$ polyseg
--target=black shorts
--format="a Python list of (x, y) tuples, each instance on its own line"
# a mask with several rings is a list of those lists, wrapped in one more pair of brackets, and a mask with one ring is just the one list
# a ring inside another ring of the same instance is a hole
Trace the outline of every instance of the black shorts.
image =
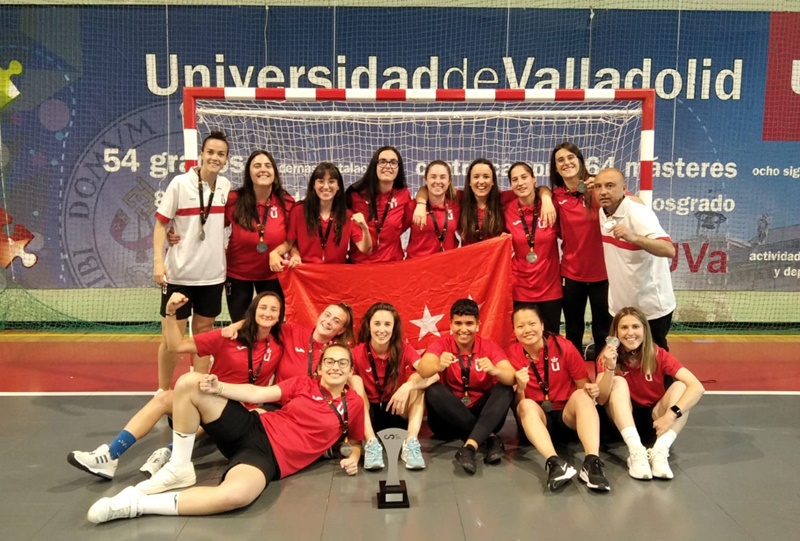
[[(577, 432), (564, 423), (563, 418), (563, 410), (551, 410), (549, 413), (545, 412), (546, 423), (546, 427), (553, 443), (565, 444), (566, 443), (579, 441), (577, 436)], [(512, 409), (518, 429), (518, 434), (521, 443), (531, 443), (528, 439), (515, 407)]]
[(564, 423), (563, 418), (563, 410), (554, 410), (545, 413), (547, 424), (547, 428), (553, 443), (560, 443), (562, 444), (579, 441), (578, 439), (577, 432)]
[(248, 411), (240, 402), (229, 400), (219, 418), (203, 426), (206, 432), (213, 440), (221, 452), (229, 461), (228, 467), (223, 475), (223, 479), (229, 470), (238, 464), (246, 464), (257, 468), (264, 474), (267, 483), (280, 477), (280, 470), (271, 445), (258, 413), (254, 411)]
[[(633, 403), (632, 410), (634, 424), (644, 446), (648, 448), (652, 447), (657, 437), (653, 424), (653, 407), (640, 406)], [(601, 442), (605, 444), (616, 443), (622, 441), (622, 437), (615, 425), (608, 415), (604, 407), (598, 405), (597, 409), (600, 422), (600, 428)]]
[(190, 301), (176, 311), (176, 319), (188, 319), (192, 312), (200, 316), (211, 318), (215, 318), (220, 314), (222, 305), (222, 294), (224, 283), (219, 284), (200, 286), (191, 286), (175, 284), (167, 284), (166, 289), (166, 294), (162, 288), (160, 315), (166, 317), (166, 304), (173, 292), (178, 292), (186, 296)]
[(383, 404), (383, 408), (382, 410), (379, 403), (370, 403), (370, 419), (372, 423), (373, 429), (376, 433), (387, 428), (393, 428), (406, 429), (408, 424), (408, 420), (399, 415), (392, 414), (392, 413), (385, 410), (386, 406), (386, 403)]

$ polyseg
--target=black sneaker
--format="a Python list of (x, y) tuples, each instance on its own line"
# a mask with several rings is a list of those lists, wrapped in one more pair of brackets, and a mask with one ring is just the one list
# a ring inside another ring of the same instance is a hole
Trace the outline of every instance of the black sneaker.
[(475, 474), (477, 470), (476, 459), (476, 449), (470, 445), (469, 446), (465, 445), (456, 452), (455, 457), (456, 462), (469, 474)]
[(485, 443), (486, 447), (486, 454), (483, 461), (487, 464), (494, 464), (499, 463), (505, 454), (505, 449), (502, 440), (497, 436), (493, 434), (488, 437)]
[(546, 462), (546, 469), (548, 473), (548, 478), (547, 485), (550, 491), (556, 491), (567, 483), (576, 475), (577, 471), (563, 459), (556, 456), (551, 456)]
[(583, 466), (580, 472), (580, 479), (587, 484), (588, 488), (599, 491), (610, 491), (610, 485), (604, 473), (604, 464), (598, 456), (594, 455), (587, 455), (584, 461)]

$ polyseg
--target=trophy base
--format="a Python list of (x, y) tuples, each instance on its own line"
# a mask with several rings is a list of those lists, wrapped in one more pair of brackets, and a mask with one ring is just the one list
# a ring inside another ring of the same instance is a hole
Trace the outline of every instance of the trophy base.
[(405, 508), (410, 508), (410, 503), (404, 479), (400, 480), (398, 485), (387, 485), (385, 480), (379, 481), (378, 504), (378, 509)]

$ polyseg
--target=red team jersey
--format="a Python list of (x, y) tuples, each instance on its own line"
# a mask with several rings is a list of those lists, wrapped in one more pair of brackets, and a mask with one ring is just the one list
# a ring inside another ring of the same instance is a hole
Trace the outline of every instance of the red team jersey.
[[(506, 354), (500, 347), (490, 340), (476, 336), (473, 348), (473, 355), (469, 373), (469, 394), (470, 402), (468, 407), (470, 407), (497, 383), (497, 379), (478, 368), (477, 360), (486, 356), (495, 364), (501, 360), (507, 360)], [(462, 381), (462, 374), (461, 363), (458, 359), (458, 347), (452, 335), (448, 335), (440, 338), (429, 345), (425, 353), (430, 353), (440, 357), (446, 350), (456, 355), (457, 360), (443, 371), (439, 373), (441, 382), (460, 398), (464, 396), (464, 387)], [(464, 362), (469, 356), (461, 356)]]
[[(250, 383), (249, 379), (247, 347), (243, 345), (238, 341), (222, 337), (221, 329), (195, 335), (194, 339), (198, 356), (214, 355), (214, 359), (210, 372), (218, 377), (219, 381), (237, 384)], [(253, 361), (253, 373), (256, 378), (255, 385), (267, 386), (280, 363), (283, 355), (283, 347), (270, 336), (269, 342), (260, 341), (255, 344), (252, 357)], [(256, 405), (250, 404), (244, 404), (249, 410)]]
[(562, 240), (561, 275), (572, 280), (583, 282), (599, 282), (607, 279), (602, 239), (602, 235), (598, 226), (599, 220), (598, 214), (599, 206), (596, 202), (592, 207), (585, 207), (583, 194), (576, 195), (563, 187), (554, 187), (553, 192), (553, 200), (557, 211), (559, 228)]
[[(305, 220), (303, 202), (293, 207), (289, 221), (289, 231), (286, 239), (297, 246), (303, 263), (346, 263), (348, 247), (353, 246), (357, 250), (355, 244), (363, 239), (363, 233), (360, 227), (351, 220), (353, 212), (348, 209), (346, 220), (342, 228), (341, 242), (337, 244), (333, 225), (326, 242), (324, 262), (322, 256), (322, 249), (321, 238), (318, 232), (309, 235)], [(329, 220), (325, 220), (320, 223), (324, 234), (327, 229)]]
[[(530, 250), (524, 228), (519, 213), (518, 201), (514, 200), (507, 203), (504, 208), (505, 229), (512, 235), (513, 252), (512, 267), (512, 298), (516, 301), (541, 302), (554, 300), (562, 298), (558, 244), (558, 226), (545, 226), (540, 214), (537, 221), (534, 242), (534, 250), (537, 255), (537, 262), (529, 263), (526, 258)], [(521, 207), (530, 232), (534, 214), (534, 206)]]
[[(666, 391), (664, 381), (666, 375), (674, 378), (676, 374), (683, 366), (677, 359), (666, 350), (655, 345), (657, 370), (651, 375), (646, 375), (641, 371), (641, 363), (635, 367), (630, 367), (626, 365), (618, 364), (618, 374), (625, 378), (628, 384), (632, 403), (640, 407), (653, 407), (664, 395)], [(606, 370), (601, 358), (598, 358), (597, 363), (598, 374)]]
[[(308, 375), (308, 354), (309, 342), (313, 333), (313, 328), (288, 323), (281, 326), (281, 339), (284, 345), (284, 354), (276, 372), (275, 384), (290, 378)], [(326, 345), (313, 341), (312, 349), (311, 375), (314, 376), (320, 359), (322, 350)]]
[[(348, 204), (349, 208), (355, 213), (362, 212), (367, 222), (373, 245), (373, 249), (370, 255), (363, 255), (354, 244), (350, 246), (350, 261), (354, 263), (371, 263), (403, 260), (404, 256), (401, 240), (401, 235), (411, 224), (413, 209), (409, 210), (410, 192), (405, 188), (378, 195), (377, 203), (378, 218), (370, 219), (370, 209), (368, 200), (360, 193), (355, 192), (350, 194)], [(390, 196), (392, 197), (388, 213), (384, 221), (384, 211)], [(377, 224), (383, 221), (380, 237), (377, 232)]]
[(414, 365), (421, 357), (409, 343), (404, 342), (403, 354), (400, 363), (396, 385), (390, 388), (385, 387), (386, 383), (385, 378), (387, 368), (388, 356), (380, 357), (372, 351), (379, 383), (383, 390), (383, 397), (379, 396), (379, 390), (375, 383), (375, 378), (367, 352), (368, 343), (360, 343), (352, 350), (355, 374), (360, 376), (363, 380), (366, 393), (370, 403), (388, 402), (394, 393), (415, 371)]
[(268, 204), (257, 203), (258, 216), (262, 217), (267, 211), (267, 219), (264, 236), (264, 241), (269, 248), (263, 253), (259, 253), (256, 248), (259, 241), (259, 235), (257, 227), (253, 232), (243, 228), (233, 221), (233, 215), (238, 197), (238, 192), (231, 191), (225, 209), (225, 223), (231, 225), (231, 233), (226, 251), (227, 267), (227, 276), (242, 280), (258, 281), (275, 279), (276, 275), (269, 270), (269, 252), (286, 240), (289, 213), (294, 203), (293, 197), (286, 195), (286, 213), (284, 213), (277, 196), (273, 194)]
[[(440, 253), (442, 249), (430, 213), (427, 211), (426, 226), (421, 230), (416, 226), (411, 226), (409, 240), (406, 251), (407, 258), (420, 257)], [(434, 215), (441, 235), (446, 222), (446, 230), (443, 243), (444, 250), (449, 250), (459, 247), (459, 242), (456, 237), (460, 216), (460, 205), (457, 199), (453, 201), (446, 201), (445, 206), (431, 206)], [(412, 215), (416, 207), (416, 200), (410, 200), (409, 204)]]
[[(341, 426), (338, 418), (324, 398), (317, 380), (304, 377), (286, 379), (279, 384), (282, 394), (280, 403), (284, 406), (278, 411), (261, 413), (260, 418), (268, 437), (281, 473), (281, 478), (287, 477), (311, 464), (339, 440), (342, 435)], [(345, 395), (348, 408), (349, 439), (358, 441), (364, 439), (364, 403), (354, 390), (348, 389)], [(340, 395), (332, 397), (328, 396), (343, 416), (342, 399)]]
[[(549, 398), (555, 411), (563, 410), (572, 393), (577, 389), (575, 381), (588, 379), (588, 373), (583, 359), (572, 343), (559, 335), (549, 335), (547, 339), (549, 362)], [(522, 344), (516, 342), (508, 350), (508, 358), (516, 370), (527, 367), (530, 379), (525, 389), (525, 396), (530, 399), (540, 404), (544, 401), (544, 394), (525, 354)], [(544, 346), (534, 361), (540, 376), (544, 381)]]

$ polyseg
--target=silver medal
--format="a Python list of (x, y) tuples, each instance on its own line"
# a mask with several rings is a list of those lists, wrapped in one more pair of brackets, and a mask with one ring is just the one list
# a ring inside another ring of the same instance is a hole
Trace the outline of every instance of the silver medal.
[(261, 241), (257, 244), (256, 249), (258, 253), (264, 253), (266, 252), (268, 248), (266, 243), (262, 241)]
[(552, 411), (552, 403), (548, 400), (546, 400), (541, 403), (541, 407), (544, 412), (548, 413)]
[(468, 395), (464, 395), (466, 396), (462, 397), (461, 401), (465, 406), (469, 406), (470, 402), (470, 399)]
[(605, 221), (603, 224), (604, 229), (611, 231), (610, 230), (617, 224), (616, 220), (612, 218)]
[(204, 228), (203, 230), (201, 226), (201, 230), (199, 236), (200, 240), (203, 241), (205, 240), (205, 235)]
[(579, 181), (578, 185), (577, 186), (577, 192), (581, 194), (583, 194), (587, 191), (587, 187), (584, 181)]
[(346, 458), (350, 457), (353, 451), (353, 447), (352, 446), (349, 442), (346, 441), (341, 444), (339, 451), (341, 455), (345, 458)]
[(534, 263), (538, 260), (538, 256), (535, 252), (531, 251), (526, 255), (526, 259), (529, 263), (533, 264)]

